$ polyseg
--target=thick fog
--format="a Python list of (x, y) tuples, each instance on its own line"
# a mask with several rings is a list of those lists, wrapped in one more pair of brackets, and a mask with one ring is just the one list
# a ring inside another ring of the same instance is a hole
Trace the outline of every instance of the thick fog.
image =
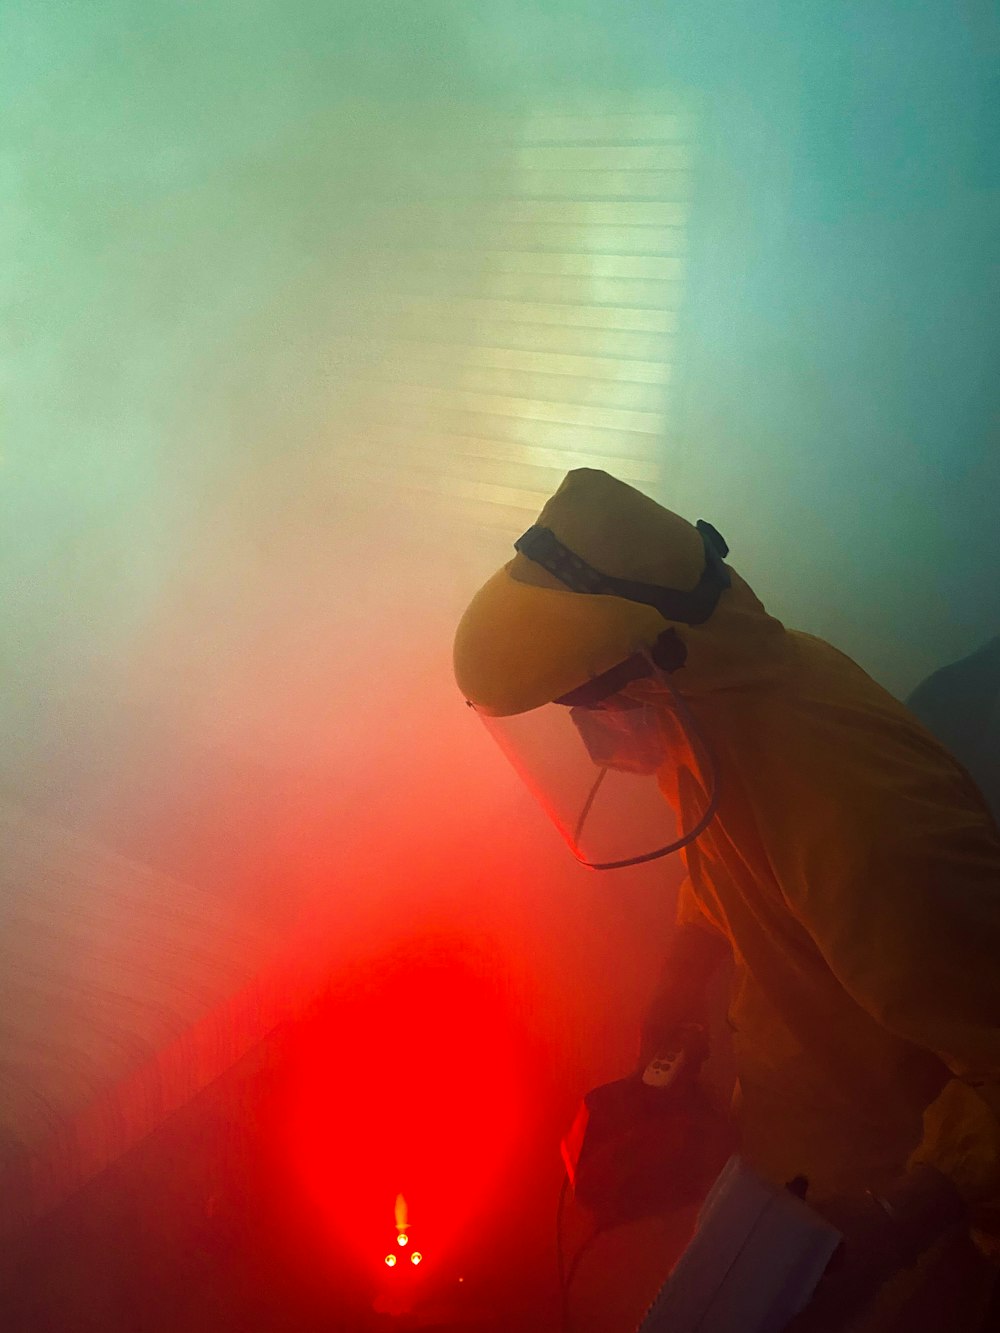
[(461, 702), (450, 676), (451, 635), (461, 609), (571, 466), (603, 466), (726, 535), (733, 563), (785, 623), (830, 638), (897, 694), (998, 632), (996, 495), (1000, 494), (1000, 100), (1000, 22), (989, 3), (798, 5), (763, 3), (255, 3), (105, 2), (7, 7), (2, 60), (6, 353), (2, 459), (2, 783), (9, 796), (186, 880), (218, 884), (239, 910), (285, 923), (315, 913), (332, 969), (364, 947), (441, 928), (488, 938), (546, 1071), (541, 1092), (558, 1124), (582, 1089), (629, 1066), (638, 1011), (654, 973), (680, 868), (670, 865), (605, 877), (578, 868)]

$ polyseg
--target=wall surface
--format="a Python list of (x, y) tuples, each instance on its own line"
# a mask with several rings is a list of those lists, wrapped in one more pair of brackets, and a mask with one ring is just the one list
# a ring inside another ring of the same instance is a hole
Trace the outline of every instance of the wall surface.
[(622, 1070), (668, 924), (679, 867), (659, 866), (609, 881), (578, 869), (462, 708), (449, 676), (454, 619), (569, 466), (604, 465), (727, 535), (734, 563), (785, 622), (832, 639), (896, 693), (997, 633), (996, 495), (1000, 492), (1000, 82), (1000, 21), (986, 0), (938, 4), (626, 3), (314, 3), (103, 0), (100, 4), (34, 4), (7, 13), (0, 65), (6, 335), (0, 529), (2, 784), (21, 798), (175, 873), (238, 887), (263, 865), (304, 899), (333, 902), (333, 929), (356, 931), (373, 953), (444, 928), (488, 941), (549, 1081), (538, 1094), (552, 1131), (584, 1087)]

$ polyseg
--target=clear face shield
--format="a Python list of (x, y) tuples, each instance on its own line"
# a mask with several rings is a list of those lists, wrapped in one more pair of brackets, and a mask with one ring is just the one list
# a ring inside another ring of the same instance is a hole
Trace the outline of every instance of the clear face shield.
[(526, 713), (509, 717), (479, 716), (582, 863), (594, 869), (607, 870), (636, 865), (675, 852), (693, 841), (711, 821), (718, 801), (715, 762), (687, 705), (649, 656), (638, 655), (560, 699)]

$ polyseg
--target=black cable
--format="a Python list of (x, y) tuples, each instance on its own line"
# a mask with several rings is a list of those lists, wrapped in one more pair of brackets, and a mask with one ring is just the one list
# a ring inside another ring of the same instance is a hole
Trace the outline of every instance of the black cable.
[(581, 1262), (600, 1234), (600, 1230), (596, 1229), (579, 1248), (574, 1256), (569, 1268), (563, 1293), (562, 1313), (563, 1319), (563, 1333), (573, 1333), (573, 1328), (569, 1305), (569, 1298), (572, 1283)]
[(594, 1243), (601, 1231), (600, 1226), (596, 1227), (590, 1236), (579, 1246), (567, 1270), (565, 1259), (565, 1249), (563, 1231), (563, 1223), (565, 1207), (569, 1186), (569, 1176), (564, 1175), (560, 1191), (556, 1216), (556, 1245), (561, 1307), (561, 1325), (562, 1333), (574, 1333), (569, 1303), (570, 1289), (582, 1259)]
[(560, 1189), (556, 1214), (556, 1247), (557, 1269), (560, 1289), (560, 1293), (565, 1289), (566, 1281), (563, 1224), (564, 1209), (569, 1187), (569, 1174), (564, 1174)]

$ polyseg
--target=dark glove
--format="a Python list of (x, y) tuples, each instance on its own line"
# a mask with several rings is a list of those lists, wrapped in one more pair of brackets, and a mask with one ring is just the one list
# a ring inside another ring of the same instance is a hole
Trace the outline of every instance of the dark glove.
[(640, 1034), (638, 1070), (640, 1074), (656, 1056), (670, 1056), (682, 1048), (686, 1051), (686, 1066), (697, 1072), (708, 1056), (710, 1047), (704, 1004), (699, 996), (679, 996), (676, 992), (662, 991), (655, 995), (643, 1018)]
[(812, 1205), (844, 1235), (808, 1307), (787, 1326), (786, 1333), (840, 1333), (848, 1321), (863, 1313), (890, 1279), (902, 1269), (912, 1266), (936, 1240), (966, 1219), (966, 1208), (950, 1181), (931, 1168), (921, 1167), (905, 1176), (883, 1194), (834, 1198)]
[(576, 1165), (574, 1193), (578, 1202), (593, 1213), (600, 1229), (652, 1214), (679, 1209), (701, 1202), (734, 1149), (735, 1137), (726, 1110), (694, 1082), (671, 1086), (668, 1092), (647, 1086), (633, 1076), (591, 1091), (585, 1100), (589, 1114), (586, 1133)]

